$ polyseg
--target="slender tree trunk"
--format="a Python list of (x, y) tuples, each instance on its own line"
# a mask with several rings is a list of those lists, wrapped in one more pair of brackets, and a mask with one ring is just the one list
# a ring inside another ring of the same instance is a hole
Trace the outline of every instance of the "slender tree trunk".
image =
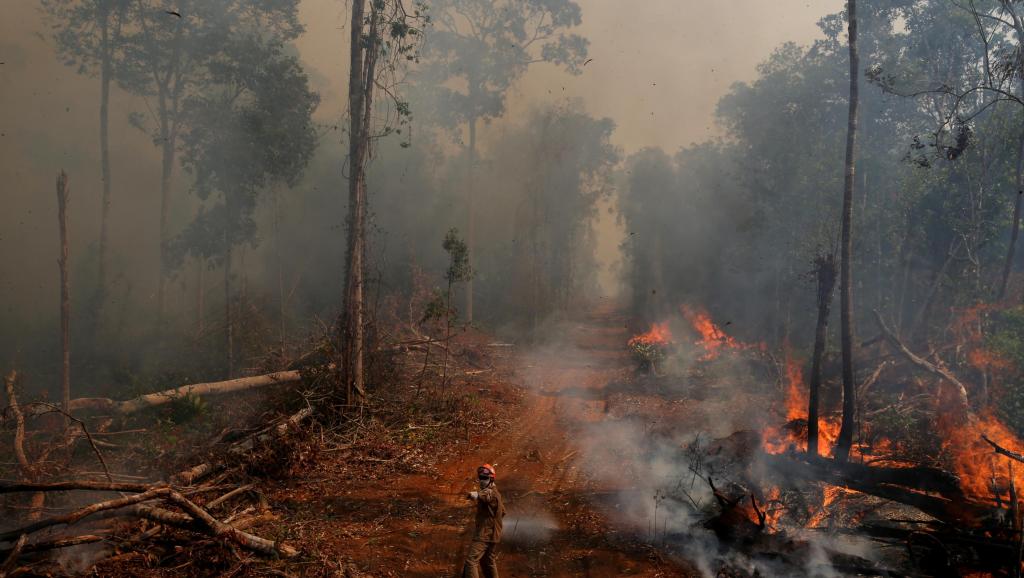
[(161, 120), (161, 133), (163, 141), (161, 149), (162, 154), (161, 167), (160, 196), (159, 241), (159, 279), (157, 295), (159, 323), (162, 325), (166, 312), (166, 291), (168, 250), (170, 235), (168, 225), (169, 202), (173, 167), (175, 155), (173, 138), (169, 129), (167, 120)]
[(836, 266), (834, 254), (828, 253), (818, 258), (817, 263), (817, 297), (818, 313), (816, 327), (810, 379), (808, 418), (808, 453), (812, 455), (818, 455), (819, 419), (819, 395), (821, 382), (822, 362), (827, 340), (827, 331), (831, 305), (836, 277)]
[(351, 34), (351, 60), (349, 84), (350, 124), (349, 228), (348, 251), (346, 258), (346, 285), (342, 318), (343, 341), (342, 346), (342, 374), (348, 400), (362, 403), (365, 397), (364, 352), (364, 273), (366, 200), (365, 165), (369, 152), (369, 128), (377, 50), (376, 42), (378, 15), (376, 4), (372, 3), (369, 32), (365, 46), (363, 40), (365, 0), (354, 0), (352, 7)]
[(231, 278), (232, 250), (232, 243), (227, 228), (225, 228), (224, 239), (225, 248), (224, 271), (225, 313), (225, 335), (226, 357), (226, 379), (232, 379), (234, 372), (234, 331), (233, 324)]
[(109, 147), (109, 101), (111, 77), (111, 52), (108, 28), (109, 15), (105, 12), (101, 21), (101, 49), (102, 53), (101, 74), (101, 95), (99, 116), (102, 190), (100, 232), (98, 252), (98, 275), (96, 293), (94, 330), (99, 331), (102, 310), (106, 297), (106, 287), (109, 216), (111, 200), (111, 177)]
[(277, 261), (278, 277), (279, 327), (279, 337), (281, 354), (284, 355), (286, 340), (285, 315), (285, 296), (283, 276), (283, 261), (281, 253), (280, 226), (280, 204), (279, 193), (275, 189), (273, 198), (274, 200), (274, 240), (275, 260)]
[(835, 458), (842, 462), (848, 459), (853, 440), (856, 401), (853, 365), (853, 305), (851, 269), (852, 253), (853, 196), (854, 192), (859, 98), (858, 89), (859, 61), (857, 38), (856, 0), (848, 0), (849, 66), (850, 80), (848, 126), (846, 145), (842, 218), (841, 261), (841, 334), (843, 397), (842, 423), (835, 451)]
[[(446, 388), (448, 376), (447, 375), (450, 344), (451, 329), (452, 325), (451, 320), (451, 305), (452, 287), (453, 283), (451, 278), (449, 278), (447, 287), (445, 316), (446, 326), (445, 343), (443, 363), (442, 383), (441, 384), (442, 388)], [(429, 344), (427, 344), (427, 350), (429, 354)]]
[[(466, 187), (467, 230), (466, 241), (470, 268), (475, 270), (475, 233), (476, 223), (474, 207), (475, 188), (476, 138), (476, 117), (470, 117), (468, 124), (469, 140), (467, 154)], [(467, 323), (472, 323), (474, 319), (474, 282), (471, 276), (465, 284), (465, 316)]]
[(197, 312), (197, 337), (201, 338), (205, 330), (205, 278), (206, 260), (202, 257), (197, 257), (197, 292), (196, 296), (197, 302), (196, 306)]
[(1009, 278), (1012, 271), (1017, 241), (1019, 235), (1022, 200), (1024, 196), (1024, 164), (1024, 131), (1019, 137), (1015, 178), (1015, 182), (1017, 186), (1017, 192), (1015, 200), (1013, 217), (1011, 227), (1011, 236), (1008, 248), (998, 295), (999, 300), (1005, 299)]
[(70, 303), (69, 248), (67, 218), (67, 208), (69, 197), (69, 187), (67, 174), (62, 170), (59, 174), (57, 180), (58, 217), (60, 236), (60, 256), (58, 261), (60, 273), (61, 295), (60, 307), (61, 312), (61, 380), (62, 409), (67, 415), (70, 401)]

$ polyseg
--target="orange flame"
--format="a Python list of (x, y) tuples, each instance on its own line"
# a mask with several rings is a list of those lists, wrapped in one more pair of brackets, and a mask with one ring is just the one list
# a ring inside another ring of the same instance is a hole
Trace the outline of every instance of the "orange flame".
[(683, 304), (680, 308), (684, 318), (688, 321), (699, 336), (697, 344), (706, 351), (700, 360), (709, 361), (718, 358), (724, 350), (733, 350), (764, 349), (764, 344), (758, 344), (754, 345), (742, 343), (725, 333), (720, 327), (715, 324), (707, 312)]
[(672, 342), (672, 335), (667, 322), (653, 323), (649, 331), (635, 336), (630, 339), (628, 343), (631, 347), (638, 344), (657, 345), (666, 345)]
[(787, 343), (785, 350), (785, 370), (787, 385), (786, 405), (787, 421), (807, 418), (807, 410), (809, 403), (809, 393), (804, 384), (801, 364), (791, 356)]
[(960, 343), (965, 345), (967, 352), (967, 361), (973, 367), (981, 371), (990, 370), (1006, 370), (1011, 369), (1012, 363), (984, 347), (983, 316), (990, 312), (998, 310), (1000, 306), (996, 304), (976, 304), (976, 305), (957, 310), (949, 327)]
[[(782, 453), (791, 449), (799, 451), (807, 450), (807, 434), (806, 423), (808, 418), (809, 388), (804, 380), (801, 361), (791, 355), (788, 345), (785, 345), (785, 361), (786, 396), (784, 402), (786, 413), (786, 425), (768, 427), (763, 433), (763, 447), (767, 453)], [(818, 423), (818, 451), (827, 457), (831, 457), (841, 428), (841, 416), (821, 414)], [(888, 440), (883, 440), (870, 449), (860, 443), (852, 449), (853, 456), (862, 456), (869, 453), (875, 455), (889, 452), (892, 446)]]
[(993, 448), (981, 438), (982, 434), (1003, 448), (1013, 451), (1022, 451), (1024, 444), (1012, 431), (997, 418), (991, 414), (979, 415), (964, 426), (946, 428), (946, 441), (943, 448), (951, 454), (954, 469), (961, 480), (961, 486), (967, 494), (982, 499), (991, 499), (998, 495), (1004, 505), (1009, 504), (1009, 492), (1011, 484), (1019, 493), (1024, 486), (1024, 465), (1013, 463), (1006, 458), (994, 454)]

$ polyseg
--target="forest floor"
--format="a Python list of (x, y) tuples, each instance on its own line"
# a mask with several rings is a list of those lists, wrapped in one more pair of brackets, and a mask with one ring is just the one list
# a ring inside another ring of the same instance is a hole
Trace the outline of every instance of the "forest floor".
[(617, 528), (609, 518), (617, 504), (590, 498), (612, 495), (621, 490), (591, 478), (583, 466), (577, 437), (585, 424), (606, 418), (609, 399), (601, 392), (635, 368), (624, 346), (627, 340), (626, 317), (608, 303), (557, 329), (554, 342), (537, 353), (517, 352), (492, 359), (494, 370), (490, 377), (460, 385), (476, 389), (492, 420), (470, 427), (463, 437), (434, 448), (440, 455), (405, 455), (397, 461), (382, 459), (359, 465), (343, 455), (319, 460), (310, 470), (267, 492), (271, 502), (283, 504), (290, 512), (288, 525), (299, 531), (303, 548), (338, 561), (348, 575), (397, 576), (458, 576), (469, 538), (473, 509), (465, 495), (473, 486), (476, 466), (485, 461), (494, 465), (508, 511), (498, 564), (503, 576), (689, 576), (697, 573), (646, 544), (632, 531)]

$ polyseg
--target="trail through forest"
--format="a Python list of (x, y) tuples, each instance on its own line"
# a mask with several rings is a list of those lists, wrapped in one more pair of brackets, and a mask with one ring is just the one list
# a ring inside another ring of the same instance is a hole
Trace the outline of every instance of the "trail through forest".
[[(382, 480), (343, 486), (344, 495), (332, 495), (330, 481), (317, 485), (322, 489), (305, 497), (313, 502), (302, 506), (346, 519), (322, 526), (325, 542), (335, 542), (355, 566), (374, 575), (417, 576), (458, 576), (468, 541), (473, 509), (464, 496), (471, 488), (476, 466), (486, 461), (495, 465), (508, 511), (499, 565), (504, 576), (679, 576), (692, 574), (644, 543), (629, 529), (617, 528), (612, 519), (615, 499), (601, 500), (629, 488), (609, 487), (591, 477), (583, 465), (578, 429), (606, 418), (606, 404), (601, 391), (633, 368), (624, 346), (628, 336), (625, 315), (612, 305), (604, 303), (575, 321), (563, 325), (551, 336), (556, 344), (516, 354), (506, 360), (516, 365), (513, 381), (525, 391), (508, 422), (493, 430), (469, 432), (470, 443), (452, 455), (444, 457), (430, 474), (388, 476), (386, 470)], [(376, 526), (368, 538), (359, 530), (349, 533), (346, 525), (362, 521)]]

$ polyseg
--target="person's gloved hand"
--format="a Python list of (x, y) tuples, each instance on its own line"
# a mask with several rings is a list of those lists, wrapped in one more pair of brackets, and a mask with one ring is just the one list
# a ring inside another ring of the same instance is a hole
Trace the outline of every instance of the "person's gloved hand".
[(479, 496), (479, 494), (477, 491), (473, 491), (469, 493), (467, 497), (472, 500), (477, 500)]

